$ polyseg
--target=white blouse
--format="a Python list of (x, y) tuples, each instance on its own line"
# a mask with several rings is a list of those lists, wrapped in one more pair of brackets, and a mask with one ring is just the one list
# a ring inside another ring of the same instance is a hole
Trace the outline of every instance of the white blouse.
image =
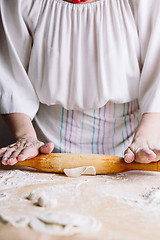
[(32, 119), (36, 114), (39, 107), (39, 103), (46, 104), (50, 106), (58, 104), (69, 110), (86, 110), (99, 108), (105, 105), (109, 101), (117, 103), (123, 103), (131, 101), (138, 98), (140, 106), (141, 112), (160, 112), (160, 0), (100, 0), (96, 2), (83, 4), (74, 4), (59, 0), (0, 0), (0, 113), (7, 113), (20, 112), (28, 114)]

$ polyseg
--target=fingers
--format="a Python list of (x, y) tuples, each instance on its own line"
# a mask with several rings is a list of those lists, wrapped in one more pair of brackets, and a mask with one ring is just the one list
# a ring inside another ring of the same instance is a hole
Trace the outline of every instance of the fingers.
[[(36, 156), (39, 154), (39, 150), (42, 145), (44, 145), (44, 143), (34, 139), (29, 140), (24, 138), (17, 141), (17, 142), (7, 147), (0, 149), (0, 153), (2, 158), (2, 164), (7, 165), (13, 165), (17, 163), (18, 161), (22, 161)], [(53, 149), (53, 144), (49, 144), (46, 148), (48, 152), (49, 151)]]
[(32, 145), (27, 147), (27, 148), (22, 151), (21, 152), (17, 159), (19, 160), (17, 161), (24, 161), (25, 159), (29, 159), (34, 157), (38, 155), (40, 153), (38, 152), (44, 153), (46, 154), (51, 153), (54, 148), (54, 144), (52, 143), (48, 143), (44, 144), (40, 142), (38, 142), (38, 145), (36, 149), (36, 147)]
[(154, 162), (160, 160), (160, 148), (158, 147), (152, 147), (152, 148), (146, 144), (133, 142), (128, 148), (125, 152), (124, 155), (124, 159), (126, 163), (130, 163), (134, 161), (140, 163), (147, 163)]
[(10, 145), (9, 148), (8, 147), (2, 159), (2, 163), (6, 165), (7, 163), (11, 165), (14, 165), (12, 164), (17, 162), (16, 159), (19, 154), (20, 154), (24, 147), (24, 143), (23, 142), (20, 144), (18, 143), (11, 147)]
[(49, 143), (45, 144), (44, 143), (37, 140), (30, 140), (30, 141), (26, 139), (20, 139), (20, 140), (13, 144), (7, 147), (0, 149), (0, 155), (2, 158), (2, 163), (5, 165), (13, 165), (17, 163), (19, 161), (23, 161), (27, 159), (29, 159), (38, 155), (40, 153), (38, 152), (45, 153), (51, 153), (54, 148), (54, 144), (53, 143)]
[(3, 147), (5, 148), (1, 148), (0, 151), (0, 157), (2, 157), (6, 151), (7, 149), (7, 147)]
[(40, 147), (40, 152), (42, 153), (46, 153), (47, 154), (52, 152), (54, 148), (54, 144), (52, 143), (48, 143), (43, 145)]
[(16, 158), (18, 155), (22, 150), (24, 146), (25, 142), (25, 140), (24, 139), (20, 139), (20, 140), (13, 144), (8, 146), (9, 147), (4, 148), (6, 149), (4, 154), (2, 158), (2, 163), (5, 165), (10, 164), (8, 165), (12, 165), (16, 163), (17, 162)]
[(43, 144), (42, 142), (37, 142), (37, 147), (35, 147), (35, 145), (26, 146), (28, 147), (26, 148), (22, 151), (21, 152), (17, 158), (18, 161), (24, 161), (24, 160), (32, 158), (38, 155), (40, 153), (38, 152), (45, 153), (51, 153), (54, 147), (54, 144), (52, 143)]
[(21, 152), (17, 158), (18, 161), (24, 161), (24, 160), (32, 158), (38, 155), (39, 153), (39, 148), (33, 147), (34, 146), (30, 146), (28, 147), (27, 147)]
[(14, 165), (19, 161), (15, 158), (11, 158), (7, 160), (9, 161), (5, 162), (7, 163), (3, 165)]

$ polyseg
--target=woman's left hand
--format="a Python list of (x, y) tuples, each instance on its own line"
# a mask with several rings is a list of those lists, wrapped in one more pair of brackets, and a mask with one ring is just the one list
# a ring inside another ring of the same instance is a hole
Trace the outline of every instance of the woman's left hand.
[(134, 161), (140, 163), (146, 163), (155, 162), (160, 160), (160, 113), (148, 113), (143, 115), (141, 121), (133, 139), (132, 144), (128, 147), (124, 153), (124, 158), (125, 162), (130, 163)]
[(146, 163), (155, 162), (160, 160), (160, 147), (157, 143), (153, 144), (152, 140), (148, 141), (148, 139), (145, 139), (142, 137), (137, 138), (135, 137), (132, 143), (127, 149), (124, 154), (124, 158), (125, 162), (130, 163), (134, 161), (140, 163)]

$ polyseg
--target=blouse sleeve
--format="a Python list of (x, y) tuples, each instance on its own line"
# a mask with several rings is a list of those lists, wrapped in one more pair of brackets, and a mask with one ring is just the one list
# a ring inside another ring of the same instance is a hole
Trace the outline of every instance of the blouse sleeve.
[(136, 0), (137, 8), (136, 18), (140, 44), (141, 54), (140, 67), (141, 65), (141, 75), (139, 89), (139, 100), (140, 108), (142, 113), (153, 112), (160, 112), (160, 0)]
[[(36, 2), (33, 0), (0, 0), (0, 62), (0, 114), (17, 113), (24, 113), (30, 116), (31, 119), (33, 119), (39, 107), (39, 101), (36, 93), (27, 74), (32, 45), (32, 36), (34, 25), (31, 20), (27, 22), (27, 19), (30, 19), (30, 15), (34, 6), (33, 2)], [(38, 16), (34, 13), (32, 17), (33, 18), (35, 23), (37, 18), (38, 20)]]

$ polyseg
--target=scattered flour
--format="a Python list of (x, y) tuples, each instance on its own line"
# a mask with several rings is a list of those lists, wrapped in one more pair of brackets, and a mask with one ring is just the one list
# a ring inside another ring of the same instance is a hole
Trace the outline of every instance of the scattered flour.
[[(0, 170), (0, 202), (1, 206), (0, 211), (0, 225), (5, 224), (10, 224), (16, 226), (30, 227), (38, 231), (61, 235), (68, 235), (81, 232), (91, 232), (98, 231), (101, 225), (96, 219), (85, 215), (90, 213), (97, 208), (101, 209), (101, 202), (105, 207), (103, 213), (107, 219), (107, 207), (104, 202), (108, 200), (108, 196), (114, 199), (119, 203), (124, 203), (124, 206), (131, 206), (136, 212), (138, 206), (142, 214), (147, 210), (151, 211), (150, 217), (152, 218), (152, 212), (155, 213), (160, 212), (160, 190), (159, 173), (130, 172), (119, 174), (104, 175), (95, 177), (91, 176), (83, 176), (79, 178), (67, 178), (61, 175), (42, 173), (15, 170), (3, 171)], [(73, 213), (74, 210), (79, 211), (81, 215)], [(58, 209), (66, 209), (69, 211), (58, 211)], [(51, 210), (46, 215), (46, 211)], [(40, 209), (37, 205), (42, 206)]]
[(46, 172), (45, 174), (45, 178), (43, 177), (42, 179), (41, 175), (42, 175), (41, 173), (25, 171), (17, 170), (11, 170), (7, 171), (3, 171), (3, 175), (1, 172), (0, 175), (0, 190), (3, 189), (7, 189), (15, 187), (19, 187), (21, 186), (33, 184), (33, 182), (36, 183), (43, 183), (51, 181), (53, 181), (53, 179), (51, 178), (56, 174), (52, 174), (52, 177), (51, 176), (47, 176)]
[(8, 197), (7, 196), (7, 194), (3, 192), (4, 193), (0, 193), (0, 199)]
[(158, 188), (154, 188), (150, 190), (143, 195), (142, 196), (146, 203), (149, 205), (156, 206), (154, 207), (160, 208), (160, 188), (156, 187)]

